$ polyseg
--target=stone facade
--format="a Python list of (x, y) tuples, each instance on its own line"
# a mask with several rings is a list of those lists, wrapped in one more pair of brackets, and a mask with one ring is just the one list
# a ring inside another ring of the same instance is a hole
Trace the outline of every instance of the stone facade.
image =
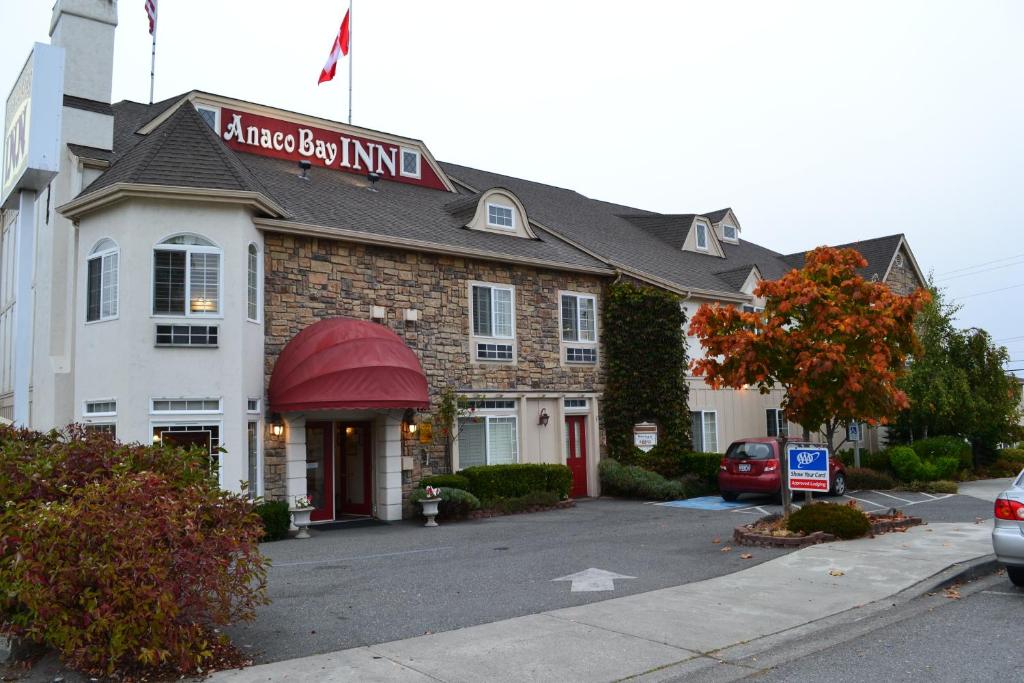
[(910, 294), (917, 289), (926, 286), (918, 277), (912, 264), (910, 255), (905, 247), (901, 245), (896, 259), (885, 282), (895, 293), (905, 296)]
[[(463, 394), (487, 391), (603, 392), (604, 380), (601, 362), (594, 366), (572, 366), (561, 363), (559, 290), (595, 294), (600, 313), (606, 279), (598, 275), (551, 270), (316, 238), (269, 233), (265, 235), (265, 283), (266, 376), (268, 384), (277, 358), (284, 346), (305, 327), (322, 319), (340, 316), (370, 320), (372, 306), (384, 307), (386, 318), (381, 322), (398, 334), (419, 357), (430, 387), (432, 411), (436, 409), (440, 391), (448, 384)], [(515, 325), (517, 356), (515, 363), (484, 363), (473, 360), (470, 339), (469, 283), (473, 281), (515, 286)], [(446, 471), (444, 447), (439, 438), (426, 445), (408, 438), (403, 451), (416, 456), (413, 470), (402, 475), (405, 493), (424, 475)], [(265, 491), (268, 498), (285, 496), (285, 466), (284, 443), (267, 433), (265, 444)], [(405, 322), (405, 309), (418, 310), (418, 322)]]

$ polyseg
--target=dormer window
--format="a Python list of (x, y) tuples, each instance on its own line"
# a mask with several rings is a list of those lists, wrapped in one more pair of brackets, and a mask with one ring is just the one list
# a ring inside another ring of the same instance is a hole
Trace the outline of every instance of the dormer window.
[(417, 150), (405, 148), (401, 148), (401, 165), (400, 172), (403, 177), (421, 179), (421, 155)]
[(723, 238), (726, 240), (735, 242), (737, 239), (737, 230), (735, 226), (729, 225), (725, 225), (722, 227), (723, 233)]
[(512, 207), (493, 203), (487, 203), (487, 225), (490, 227), (513, 230), (515, 229), (515, 212)]
[(695, 240), (697, 249), (707, 251), (708, 249), (708, 243), (707, 226), (703, 223), (697, 223), (696, 226), (696, 240)]

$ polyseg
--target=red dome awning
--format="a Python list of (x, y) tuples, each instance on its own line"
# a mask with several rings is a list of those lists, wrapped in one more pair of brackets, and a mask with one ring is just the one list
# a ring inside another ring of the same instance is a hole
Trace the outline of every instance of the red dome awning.
[(333, 318), (320, 321), (304, 329), (286, 344), (277, 361), (270, 381), (269, 400), (273, 412), (286, 412), (337, 409), (398, 408), (429, 408), (427, 381), (417, 357), (398, 335), (381, 325), (367, 321), (344, 318)]

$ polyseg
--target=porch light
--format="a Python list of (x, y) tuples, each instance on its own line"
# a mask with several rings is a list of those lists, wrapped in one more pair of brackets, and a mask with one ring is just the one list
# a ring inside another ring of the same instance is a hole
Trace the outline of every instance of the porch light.
[(550, 417), (547, 412), (545, 408), (541, 408), (538, 418), (538, 425), (546, 427), (548, 425)]
[(279, 414), (274, 413), (270, 416), (271, 430), (272, 436), (278, 437), (282, 436), (284, 432), (284, 424)]
[(413, 422), (408, 425), (408, 431), (410, 434), (414, 434), (417, 430), (418, 425), (417, 424)]

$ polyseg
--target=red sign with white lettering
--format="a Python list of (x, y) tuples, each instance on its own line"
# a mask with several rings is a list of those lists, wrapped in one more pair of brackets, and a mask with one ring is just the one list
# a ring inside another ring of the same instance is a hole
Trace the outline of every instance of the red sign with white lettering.
[(316, 127), (302, 125), (257, 114), (221, 108), (219, 135), (231, 149), (240, 152), (296, 161), (305, 159), (318, 166), (363, 175), (371, 171), (378, 173), (385, 179), (443, 190), (447, 189), (432, 167), (424, 160), (419, 147), (406, 147), (393, 143)]

